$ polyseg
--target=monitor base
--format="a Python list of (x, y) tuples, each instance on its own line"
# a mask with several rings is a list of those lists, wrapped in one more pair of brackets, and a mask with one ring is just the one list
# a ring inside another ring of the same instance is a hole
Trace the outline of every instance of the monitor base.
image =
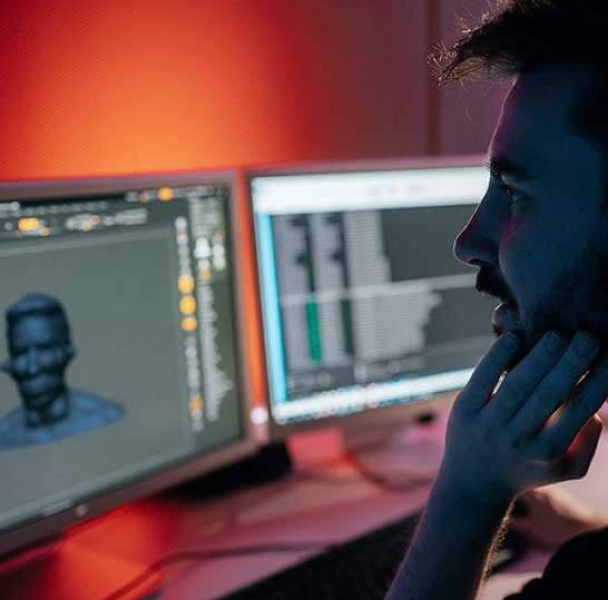
[(195, 499), (205, 499), (233, 492), (239, 489), (260, 485), (283, 478), (291, 472), (292, 462), (286, 443), (276, 442), (261, 447), (254, 455), (222, 468), (214, 472), (185, 483), (175, 489), (175, 493)]
[[(29, 600), (34, 597), (46, 600), (102, 600), (131, 582), (145, 571), (148, 565), (143, 564), (96, 550), (74, 540), (67, 536), (21, 553), (0, 563), (0, 597), (15, 600)], [(161, 591), (162, 578), (160, 574), (153, 574), (139, 586), (121, 595), (120, 600), (149, 600)]]
[(397, 429), (386, 430), (381, 428), (354, 432), (345, 432), (344, 441), (346, 452), (363, 474), (384, 483), (389, 487), (406, 490), (431, 483), (439, 468), (443, 456), (445, 436), (449, 409), (437, 411), (428, 415), (422, 415), (409, 424), (403, 424)]

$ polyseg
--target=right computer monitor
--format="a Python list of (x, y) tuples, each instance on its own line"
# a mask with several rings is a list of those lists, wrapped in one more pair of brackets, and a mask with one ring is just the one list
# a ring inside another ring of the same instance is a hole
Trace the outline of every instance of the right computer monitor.
[(489, 316), (493, 303), (475, 291), (476, 273), (456, 260), (452, 252), (452, 242), (484, 194), (489, 179), (481, 156), (408, 161), (311, 166), (295, 170), (277, 169), (249, 174), (253, 210), (271, 429), (277, 434), (339, 420), (350, 421), (397, 406), (420, 407), (442, 394), (462, 388), (493, 339)]

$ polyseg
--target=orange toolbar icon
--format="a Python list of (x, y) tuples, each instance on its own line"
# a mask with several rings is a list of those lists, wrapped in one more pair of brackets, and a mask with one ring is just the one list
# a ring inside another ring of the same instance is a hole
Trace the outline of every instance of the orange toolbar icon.
[(203, 407), (203, 400), (200, 395), (196, 395), (189, 398), (189, 405), (191, 412), (198, 412), (202, 411)]
[(168, 187), (163, 187), (159, 189), (157, 193), (159, 200), (166, 202), (172, 201), (174, 197), (174, 193), (172, 188)]
[(40, 219), (33, 217), (29, 218), (23, 218), (19, 219), (18, 223), (18, 227), (19, 231), (24, 232), (29, 232), (38, 230), (41, 226)]
[(180, 312), (184, 315), (192, 315), (196, 310), (196, 301), (193, 296), (189, 295), (183, 297), (180, 301)]
[(187, 274), (185, 275), (181, 275), (178, 280), (178, 287), (179, 291), (183, 294), (189, 294), (193, 292), (195, 287), (195, 281), (193, 276)]
[(196, 330), (197, 326), (197, 322), (196, 318), (190, 316), (183, 319), (181, 325), (182, 329), (187, 332), (191, 332)]

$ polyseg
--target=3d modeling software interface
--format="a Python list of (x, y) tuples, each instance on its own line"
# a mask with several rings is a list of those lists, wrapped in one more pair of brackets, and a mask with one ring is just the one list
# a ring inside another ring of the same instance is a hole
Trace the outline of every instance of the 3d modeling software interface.
[(0, 265), (3, 274), (0, 301), (0, 478), (4, 483), (0, 501), (0, 531), (69, 508), (91, 497), (122, 486), (244, 437), (237, 360), (228, 185), (194, 185), (132, 190), (115, 193), (0, 203)]

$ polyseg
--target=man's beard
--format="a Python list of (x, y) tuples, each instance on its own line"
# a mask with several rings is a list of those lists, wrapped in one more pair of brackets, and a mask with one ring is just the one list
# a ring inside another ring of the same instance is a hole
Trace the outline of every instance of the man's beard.
[[(515, 302), (511, 308), (516, 317), (517, 326), (508, 330), (516, 334), (521, 342), (519, 351), (509, 366), (508, 371), (527, 355), (548, 331), (554, 331), (570, 341), (578, 331), (583, 330), (595, 337), (600, 343), (602, 347), (608, 349), (608, 247), (604, 248), (597, 244), (589, 243), (584, 253), (567, 270), (562, 273), (549, 291), (522, 315)], [(503, 333), (495, 329), (496, 335)]]

